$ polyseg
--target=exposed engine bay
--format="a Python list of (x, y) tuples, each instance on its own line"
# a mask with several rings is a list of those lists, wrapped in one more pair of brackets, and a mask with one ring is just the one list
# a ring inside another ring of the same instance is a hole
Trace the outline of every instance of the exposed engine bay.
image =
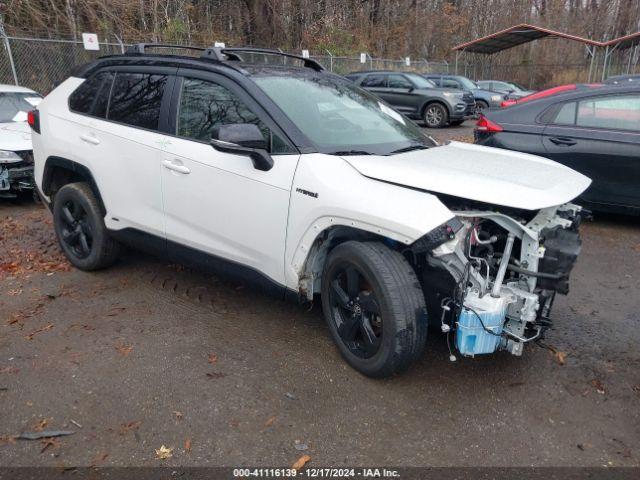
[(423, 237), (411, 246), (411, 260), (422, 281), (431, 323), (438, 322), (442, 331), (455, 339), (455, 348), (464, 356), (492, 353), (498, 350), (506, 350), (515, 355), (522, 355), (524, 345), (540, 338), (552, 323), (549, 317), (556, 293), (568, 294), (568, 279), (581, 248), (581, 242), (578, 231), (583, 215), (581, 207), (570, 203), (533, 212), (493, 208), (485, 204), (469, 207), (467, 202), (464, 208), (449, 205), (456, 217)]

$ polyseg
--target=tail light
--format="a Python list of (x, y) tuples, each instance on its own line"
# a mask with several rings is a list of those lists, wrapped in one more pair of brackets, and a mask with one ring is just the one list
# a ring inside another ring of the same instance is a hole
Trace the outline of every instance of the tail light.
[(39, 111), (36, 109), (29, 111), (27, 117), (27, 121), (32, 130), (36, 132), (36, 133), (40, 133), (40, 126)]
[(503, 128), (498, 124), (490, 120), (482, 114), (477, 122), (475, 127), (476, 131), (490, 133), (495, 133), (502, 132)]

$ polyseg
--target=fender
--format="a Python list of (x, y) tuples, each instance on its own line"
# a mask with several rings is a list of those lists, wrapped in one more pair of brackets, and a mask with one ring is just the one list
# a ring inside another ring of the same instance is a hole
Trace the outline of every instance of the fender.
[[(365, 177), (339, 156), (319, 154), (302, 155), (297, 168), (291, 195), (285, 255), (285, 281), (288, 288), (298, 290), (305, 265), (316, 239), (328, 229), (343, 226), (409, 245), (433, 229), (454, 217), (453, 213), (433, 194), (383, 182)], [(389, 157), (389, 162), (394, 162), (393, 157)]]
[(50, 196), (56, 186), (52, 184), (54, 180), (54, 174), (57, 168), (72, 172), (72, 178), (75, 182), (79, 180), (88, 182), (99, 203), (103, 216), (107, 213), (99, 189), (92, 173), (86, 166), (65, 158), (56, 156), (49, 156), (46, 160), (43, 173), (41, 189), (43, 194), (50, 198)]

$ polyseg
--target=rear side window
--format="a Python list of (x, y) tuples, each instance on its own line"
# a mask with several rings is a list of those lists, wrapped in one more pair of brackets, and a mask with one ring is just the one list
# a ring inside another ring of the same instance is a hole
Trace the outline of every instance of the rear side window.
[[(101, 92), (106, 92), (106, 99), (108, 99), (112, 75), (110, 72), (100, 72), (86, 79), (69, 97), (69, 108), (75, 112), (89, 115), (93, 114), (95, 105)], [(104, 116), (106, 112), (106, 104), (100, 116)], [(106, 82), (107, 88), (103, 88)]]
[(161, 106), (163, 96), (168, 77), (165, 75), (118, 72), (115, 77), (109, 106), (108, 119), (137, 127), (153, 130), (158, 129)]
[(361, 87), (373, 87), (384, 88), (386, 85), (386, 75), (367, 75), (361, 83)]
[(577, 121), (577, 125), (587, 127), (620, 130), (640, 131), (640, 95), (620, 95), (618, 96), (612, 96), (596, 98), (580, 101), (578, 105)]

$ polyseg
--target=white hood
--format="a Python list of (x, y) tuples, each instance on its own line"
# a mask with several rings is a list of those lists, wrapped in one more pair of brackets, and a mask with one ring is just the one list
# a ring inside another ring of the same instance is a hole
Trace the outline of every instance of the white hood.
[(6, 123), (0, 123), (0, 150), (19, 151), (32, 150), (32, 144), (30, 126), (25, 122), (10, 122)]
[(458, 142), (452, 142), (447, 145), (390, 156), (345, 156), (344, 159), (364, 176), (397, 184), (497, 205), (533, 210), (559, 205), (571, 201), (583, 192), (592, 183), (589, 178), (563, 165), (541, 157), (512, 151)]

